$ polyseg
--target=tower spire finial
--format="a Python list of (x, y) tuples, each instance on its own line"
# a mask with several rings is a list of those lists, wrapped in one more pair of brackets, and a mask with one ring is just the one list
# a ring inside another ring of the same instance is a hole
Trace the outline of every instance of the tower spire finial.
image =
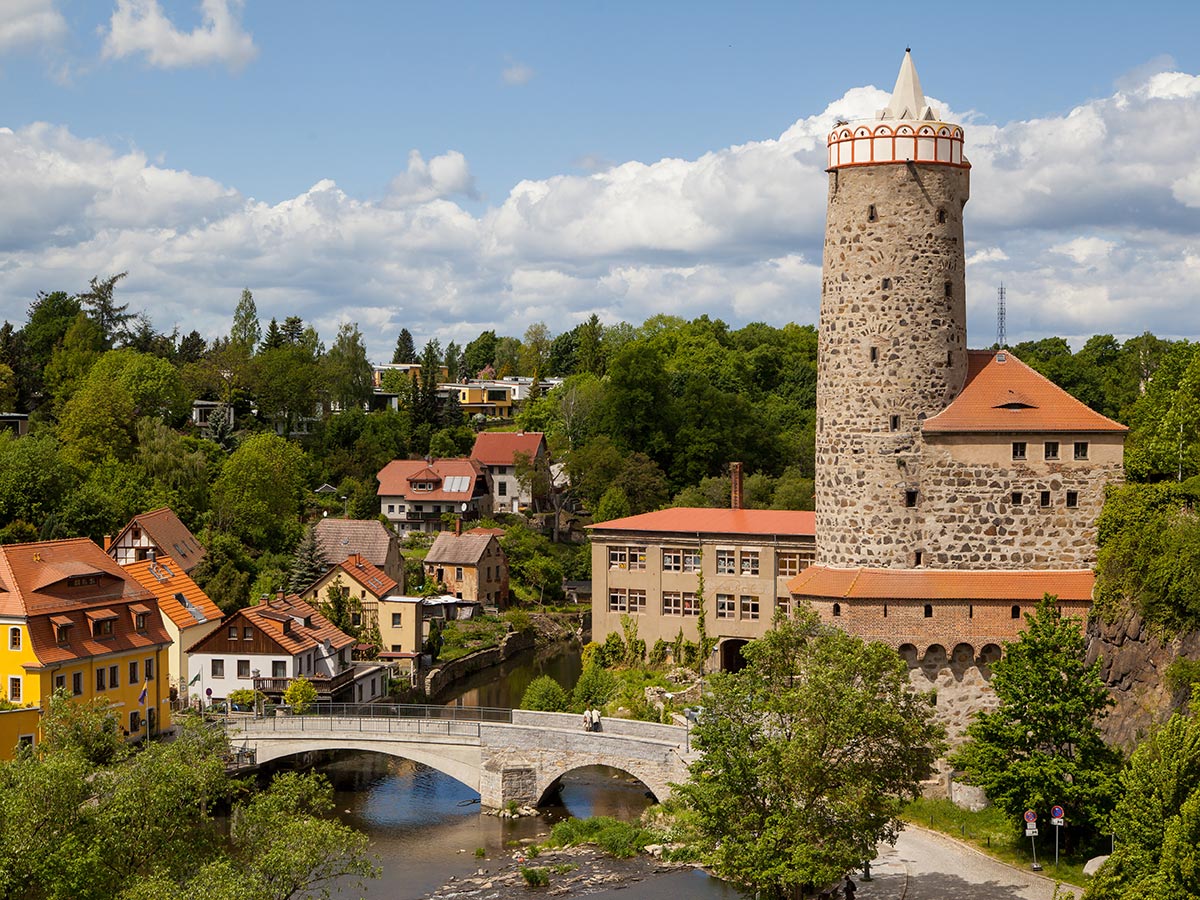
[(906, 48), (905, 53), (888, 107), (880, 112), (879, 119), (908, 119), (931, 120), (936, 118), (932, 109), (927, 105), (911, 55), (911, 48)]

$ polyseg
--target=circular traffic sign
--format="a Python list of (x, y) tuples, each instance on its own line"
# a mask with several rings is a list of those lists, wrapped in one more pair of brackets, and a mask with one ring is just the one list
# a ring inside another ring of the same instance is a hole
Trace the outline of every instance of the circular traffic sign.
[(1028, 823), (1035, 823), (1037, 820), (1037, 816), (1035, 811), (1031, 810), (1026, 810), (1024, 813), (1024, 821)]
[(1052, 818), (1063, 818), (1065, 814), (1063, 807), (1058, 805), (1052, 806), (1051, 815)]

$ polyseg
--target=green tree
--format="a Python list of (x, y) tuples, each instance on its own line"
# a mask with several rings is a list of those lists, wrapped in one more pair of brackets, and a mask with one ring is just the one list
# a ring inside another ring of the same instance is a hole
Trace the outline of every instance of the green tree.
[(61, 413), (58, 434), (63, 446), (63, 458), (70, 464), (83, 469), (108, 459), (126, 461), (132, 456), (136, 418), (136, 407), (129, 392), (118, 387), (110, 387), (98, 379), (89, 379), (74, 394)]
[(330, 564), (325, 557), (315, 536), (315, 526), (309, 525), (305, 529), (296, 547), (288, 577), (288, 589), (297, 595), (311, 585), (329, 569)]
[(905, 800), (916, 796), (940, 751), (942, 732), (926, 696), (916, 693), (909, 684), (906, 666), (889, 646), (868, 643), (837, 629), (823, 630), (811, 610), (779, 623), (744, 650), (748, 666), (737, 674), (714, 674), (707, 680), (712, 695), (693, 733), (693, 745), (702, 753), (676, 794), (689, 808), (696, 843), (719, 875), (773, 898), (786, 898), (836, 880), (874, 855), (879, 841), (894, 841), (901, 827), (898, 816)]
[(321, 613), (336, 627), (348, 634), (357, 636), (360, 626), (354, 623), (354, 617), (361, 615), (361, 605), (358, 598), (352, 596), (350, 589), (342, 580), (340, 573), (327, 586), (324, 602), (320, 606)]
[(303, 676), (299, 676), (291, 681), (283, 696), (284, 703), (297, 715), (302, 714), (317, 701), (317, 691), (311, 681)]
[(212, 515), (214, 524), (256, 549), (282, 551), (288, 550), (300, 534), (299, 516), (307, 478), (305, 457), (299, 447), (271, 433), (249, 436), (226, 460), (212, 488)]
[(239, 349), (247, 358), (252, 355), (262, 336), (256, 305), (250, 290), (244, 289), (234, 310), (232, 327), (230, 334), (230, 343)]
[(483, 332), (474, 340), (467, 344), (464, 350), (464, 356), (466, 367), (464, 376), (468, 378), (477, 378), (484, 368), (492, 365), (495, 359), (497, 339), (494, 329)]
[(1138, 746), (1120, 780), (1120, 797), (1110, 821), (1115, 835), (1115, 849), (1110, 859), (1091, 880), (1084, 895), (1085, 900), (1190, 900), (1200, 895), (1200, 755), (1200, 706), (1194, 700), (1190, 712), (1177, 711)]
[(593, 515), (594, 522), (606, 522), (631, 516), (631, 505), (625, 492), (620, 486), (614, 485), (607, 489), (595, 507)]
[(114, 299), (115, 287), (118, 282), (127, 276), (128, 272), (122, 272), (102, 280), (97, 277), (91, 278), (89, 290), (79, 295), (79, 300), (82, 306), (90, 309), (90, 316), (100, 329), (106, 349), (114, 346), (116, 342), (129, 336), (128, 323), (136, 318), (135, 314), (127, 312), (128, 304), (118, 305)]
[(616, 676), (597, 662), (592, 660), (583, 670), (572, 692), (572, 706), (577, 710), (593, 708), (602, 708), (615, 694), (618, 686)]
[(1025, 629), (1017, 641), (1005, 644), (1003, 657), (993, 665), (992, 685), (999, 702), (995, 710), (978, 713), (967, 729), (968, 741), (950, 757), (951, 764), (962, 770), (968, 782), (983, 788), (991, 802), (1019, 829), (1023, 810), (1032, 809), (1045, 815), (1055, 803), (1072, 810), (1068, 837), (1096, 835), (1112, 807), (1120, 755), (1104, 744), (1098, 725), (1112, 701), (1099, 675), (1100, 661), (1086, 663), (1086, 646), (1078, 620), (1063, 616), (1054, 597), (1047, 595), (1032, 614), (1025, 615)]
[(56, 347), (43, 373), (43, 379), (47, 390), (60, 410), (84, 381), (91, 369), (100, 358), (105, 350), (103, 333), (98, 325), (81, 310), (68, 329), (60, 345)]
[(373, 370), (368, 358), (362, 334), (355, 324), (345, 323), (340, 326), (335, 339), (322, 361), (322, 365), (330, 398), (343, 410), (364, 406), (373, 395)]
[(407, 328), (402, 328), (398, 336), (396, 346), (391, 361), (393, 364), (412, 363), (416, 361), (416, 355), (415, 344), (412, 336)]
[(268, 325), (266, 332), (258, 349), (260, 353), (267, 350), (276, 349), (280, 349), (286, 345), (286, 341), (275, 317), (272, 317)]
[(557, 712), (563, 712), (568, 709), (569, 701), (567, 694), (559, 683), (549, 675), (542, 675), (532, 680), (521, 697), (521, 709)]

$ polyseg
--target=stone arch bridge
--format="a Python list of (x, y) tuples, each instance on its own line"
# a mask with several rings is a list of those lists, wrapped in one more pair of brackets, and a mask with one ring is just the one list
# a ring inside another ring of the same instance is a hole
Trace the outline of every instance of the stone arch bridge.
[(690, 759), (688, 731), (685, 727), (619, 719), (603, 719), (600, 732), (584, 732), (580, 715), (503, 709), (375, 704), (363, 706), (319, 706), (315, 714), (261, 717), (235, 714), (223, 719), (231, 743), (237, 751), (252, 751), (259, 764), (290, 756), (320, 750), (365, 750), (392, 755), (428, 765), (478, 791), (483, 807), (499, 808), (513, 801), (522, 804), (539, 804), (564, 774), (584, 766), (602, 765), (619, 769), (640, 780), (659, 802), (670, 796), (670, 784), (685, 781)]

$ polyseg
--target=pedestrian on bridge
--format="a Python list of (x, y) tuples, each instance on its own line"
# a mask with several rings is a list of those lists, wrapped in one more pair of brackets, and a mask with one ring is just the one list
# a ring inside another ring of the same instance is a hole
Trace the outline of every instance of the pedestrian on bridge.
[(601, 715), (599, 709), (594, 709), (591, 711), (592, 721), (592, 730), (596, 732), (601, 731)]
[(590, 709), (585, 709), (583, 713), (583, 724), (584, 730), (589, 732), (593, 730), (593, 724), (592, 713)]

